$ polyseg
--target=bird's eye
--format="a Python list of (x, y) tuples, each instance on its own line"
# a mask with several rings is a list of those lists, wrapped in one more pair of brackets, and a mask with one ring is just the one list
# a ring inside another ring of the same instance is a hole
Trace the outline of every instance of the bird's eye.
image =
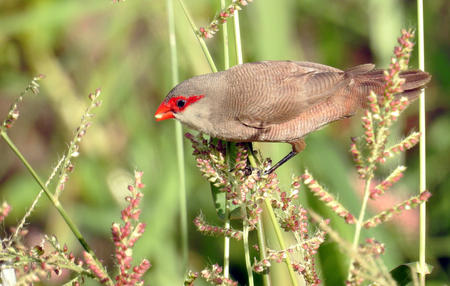
[(178, 108), (183, 108), (185, 106), (186, 102), (186, 100), (182, 99), (180, 99), (176, 101), (176, 104)]

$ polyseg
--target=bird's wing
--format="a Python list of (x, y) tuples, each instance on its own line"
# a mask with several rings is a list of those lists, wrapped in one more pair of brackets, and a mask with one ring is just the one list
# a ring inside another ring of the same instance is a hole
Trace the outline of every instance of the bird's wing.
[(303, 112), (320, 102), (334, 95), (351, 84), (352, 75), (364, 72), (373, 69), (373, 65), (364, 65), (353, 68), (345, 72), (328, 66), (306, 62), (270, 61), (240, 65), (234, 68), (236, 72), (232, 74), (232, 79), (230, 83), (230, 92), (237, 110), (237, 118), (242, 124), (256, 128), (265, 128), (271, 125), (285, 122), (297, 117)]

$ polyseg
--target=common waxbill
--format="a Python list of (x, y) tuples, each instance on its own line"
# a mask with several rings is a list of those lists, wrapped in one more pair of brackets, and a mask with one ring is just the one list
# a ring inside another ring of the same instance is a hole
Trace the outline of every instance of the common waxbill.
[[(225, 71), (197, 76), (184, 81), (173, 88), (158, 108), (155, 114), (156, 121), (174, 118), (192, 128), (220, 139), (235, 142), (286, 142), (292, 144), (293, 150), (266, 173), (271, 172), (303, 149), (305, 145), (302, 138), (309, 133), (329, 123), (352, 115), (360, 108), (365, 106), (370, 90), (382, 95), (384, 79), (383, 70), (375, 69), (373, 64), (364, 64), (343, 71), (329, 66), (308, 62), (284, 61), (265, 61), (263, 62), (247, 63), (235, 66)], [(431, 77), (428, 73), (418, 70), (403, 71), (400, 76), (405, 79), (400, 96), (406, 96), (411, 102), (417, 98), (421, 90)]]

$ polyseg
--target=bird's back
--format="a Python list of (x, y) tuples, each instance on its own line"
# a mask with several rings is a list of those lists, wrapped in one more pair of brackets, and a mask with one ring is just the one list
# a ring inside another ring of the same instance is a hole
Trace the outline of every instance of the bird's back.
[[(265, 62), (249, 63), (233, 67), (223, 73), (227, 82), (225, 96), (220, 103), (221, 109), (226, 114), (220, 118), (227, 118), (227, 122), (220, 122), (223, 126), (214, 131), (216, 137), (231, 141), (265, 141), (292, 142), (321, 127), (336, 120), (353, 115), (365, 102), (371, 89), (380, 94), (383, 90), (383, 70), (374, 70), (374, 65), (370, 64), (361, 65), (345, 71), (319, 64), (307, 62), (277, 61), (267, 61)], [(420, 71), (410, 71), (406, 79), (412, 90), (419, 90), (429, 79), (429, 75)]]

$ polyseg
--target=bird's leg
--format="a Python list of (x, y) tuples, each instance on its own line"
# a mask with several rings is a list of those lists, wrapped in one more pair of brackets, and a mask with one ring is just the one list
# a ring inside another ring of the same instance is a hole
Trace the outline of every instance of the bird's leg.
[(306, 145), (305, 141), (303, 139), (299, 139), (299, 140), (294, 142), (290, 142), (290, 143), (292, 146), (292, 151), (289, 153), (283, 158), (273, 166), (263, 173), (267, 175), (270, 174), (278, 168), (285, 163), (290, 159), (305, 149)]
[(283, 158), (273, 166), (264, 172), (265, 175), (271, 174), (275, 170), (286, 162), (293, 157), (298, 154), (297, 152), (293, 151), (292, 151), (289, 153)]

